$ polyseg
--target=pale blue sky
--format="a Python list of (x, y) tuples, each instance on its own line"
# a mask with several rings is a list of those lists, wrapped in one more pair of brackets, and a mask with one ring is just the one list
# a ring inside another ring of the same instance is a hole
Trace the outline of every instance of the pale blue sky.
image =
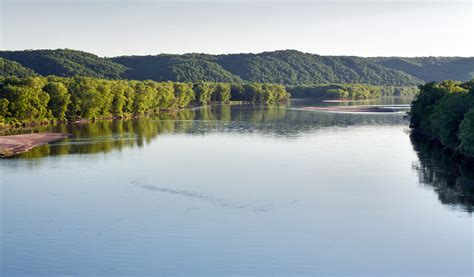
[(281, 49), (293, 49), (324, 55), (393, 56), (474, 56), (474, 22), (472, 1), (386, 0), (369, 2), (356, 0), (328, 1), (316, 0), (312, 1), (230, 0), (217, 1), (113, 0), (98, 1), (86, 0), (1, 0), (1, 24), (0, 47), (4, 50), (56, 48), (69, 48), (82, 50), (105, 56), (140, 54), (177, 53), (197, 52), (214, 54), (269, 51)]

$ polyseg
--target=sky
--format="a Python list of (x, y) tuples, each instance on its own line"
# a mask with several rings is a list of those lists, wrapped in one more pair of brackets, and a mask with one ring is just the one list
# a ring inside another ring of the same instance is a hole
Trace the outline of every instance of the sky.
[(102, 56), (135, 55), (150, 55), (164, 53), (188, 53), (192, 52), (216, 54), (237, 53), (255, 53), (274, 50), (291, 49), (322, 55), (394, 56), (474, 56), (474, 1), (466, 0), (416, 0), (380, 0), (376, 1), (346, 0), (327, 1), (319, 0), (308, 1), (234, 0), (190, 0), (186, 1), (142, 0), (0, 0), (0, 49), (8, 50), (70, 48), (89, 52)]

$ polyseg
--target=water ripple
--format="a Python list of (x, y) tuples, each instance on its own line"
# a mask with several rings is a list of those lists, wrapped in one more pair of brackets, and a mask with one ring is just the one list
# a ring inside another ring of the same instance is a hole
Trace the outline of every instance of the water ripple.
[(163, 187), (159, 187), (148, 184), (142, 184), (132, 180), (131, 184), (132, 183), (143, 189), (165, 193), (185, 197), (210, 203), (223, 207), (227, 208), (238, 209), (242, 209), (249, 210), (255, 212), (264, 212), (274, 210), (277, 206), (273, 203), (262, 203), (262, 201), (254, 201), (255, 203), (248, 203), (241, 201), (237, 201), (221, 198), (208, 194), (203, 194), (195, 191), (185, 190), (181, 190)]

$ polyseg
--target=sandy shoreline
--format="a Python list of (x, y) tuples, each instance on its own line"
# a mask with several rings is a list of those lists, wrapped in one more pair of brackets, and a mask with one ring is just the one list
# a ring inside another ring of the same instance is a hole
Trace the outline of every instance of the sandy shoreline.
[(0, 136), (0, 157), (7, 157), (26, 152), (35, 147), (41, 145), (51, 142), (63, 139), (69, 136), (69, 134), (59, 133), (29, 133), (31, 134), (26, 134), (6, 136)]

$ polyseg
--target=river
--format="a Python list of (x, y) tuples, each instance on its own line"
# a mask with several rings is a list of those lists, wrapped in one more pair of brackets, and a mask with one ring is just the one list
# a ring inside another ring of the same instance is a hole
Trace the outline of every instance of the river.
[[(289, 104), (267, 106), (257, 105), (228, 105), (186, 110), (176, 114), (128, 121), (105, 121), (80, 124), (41, 127), (39, 131), (71, 132), (72, 138), (36, 148), (19, 156), (0, 160), (1, 204), (1, 275), (139, 275), (375, 275), (412, 275), (471, 276), (473, 260), (473, 237), (474, 169), (468, 165), (456, 162), (440, 148), (423, 141), (410, 138), (408, 122), (401, 113), (341, 113), (305, 110), (301, 108), (316, 103), (296, 100)], [(376, 104), (396, 105), (408, 103), (402, 99), (381, 99)], [(326, 105), (349, 105), (345, 103), (332, 103)]]

